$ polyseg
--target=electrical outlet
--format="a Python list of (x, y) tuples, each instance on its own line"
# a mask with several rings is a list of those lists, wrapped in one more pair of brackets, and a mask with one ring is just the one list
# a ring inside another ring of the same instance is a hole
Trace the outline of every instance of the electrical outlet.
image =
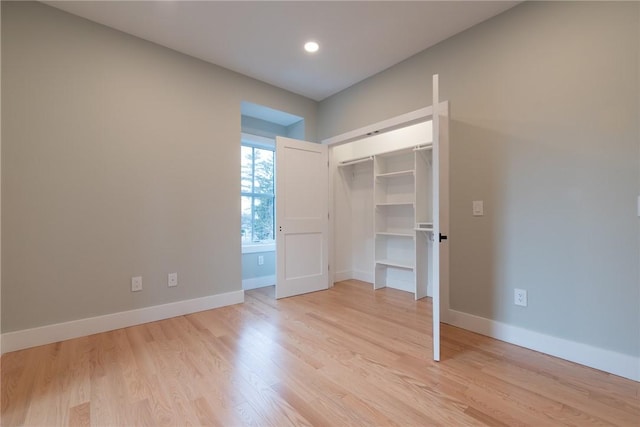
[(142, 277), (140, 276), (135, 276), (137, 277), (132, 277), (131, 282), (131, 291), (133, 292), (137, 292), (142, 290), (143, 289), (142, 282)]
[(168, 276), (168, 287), (174, 287), (178, 286), (178, 278), (177, 273), (169, 273)]
[(514, 304), (520, 306), (526, 307), (528, 303), (527, 302), (527, 292), (526, 290), (518, 289), (514, 289)]
[(259, 266), (264, 265), (264, 256), (262, 255), (260, 255), (257, 257), (258, 263)]

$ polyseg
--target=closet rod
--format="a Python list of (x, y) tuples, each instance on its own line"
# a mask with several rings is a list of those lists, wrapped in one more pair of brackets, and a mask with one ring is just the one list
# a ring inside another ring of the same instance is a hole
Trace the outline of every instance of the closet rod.
[(364, 162), (371, 161), (373, 158), (373, 156), (367, 156), (369, 157), (360, 158), (352, 160), (340, 162), (339, 165), (340, 166), (346, 166)]
[(428, 150), (432, 149), (432, 144), (427, 144), (423, 145), (417, 146), (412, 150), (417, 151), (421, 151)]

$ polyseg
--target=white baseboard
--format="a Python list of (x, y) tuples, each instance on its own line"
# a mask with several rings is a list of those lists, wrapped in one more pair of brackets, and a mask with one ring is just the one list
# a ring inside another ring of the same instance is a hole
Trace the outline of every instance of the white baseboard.
[(225, 293), (137, 309), (77, 320), (1, 334), (2, 352), (9, 352), (108, 331), (202, 311), (240, 303), (244, 302), (244, 290)]
[(372, 273), (359, 270), (346, 270), (340, 271), (335, 273), (334, 278), (334, 282), (337, 282), (345, 280), (352, 280), (350, 279), (358, 280), (366, 282), (373, 283), (374, 279), (374, 275)]
[(353, 276), (352, 271), (348, 270), (344, 270), (346, 271), (340, 271), (335, 273), (333, 278), (334, 282), (336, 282), (353, 279)]
[(242, 279), (242, 284), (243, 290), (249, 290), (269, 286), (275, 285), (276, 281), (276, 275), (270, 275), (268, 276), (263, 276), (247, 279)]
[(395, 289), (411, 293), (415, 293), (415, 287), (414, 282), (412, 282), (401, 280), (394, 280), (392, 284), (387, 284), (386, 287), (388, 288)]
[(374, 283), (374, 275), (372, 272), (368, 272), (359, 270), (353, 270), (352, 273), (352, 278), (358, 280), (370, 283)]
[[(369, 272), (362, 271), (356, 270), (351, 271), (346, 271), (336, 272), (334, 278), (335, 282), (352, 279), (358, 280), (370, 283), (374, 283), (374, 274)], [(387, 285), (387, 287), (413, 293), (414, 291), (414, 286), (413, 282), (404, 281), (396, 279), (393, 285)]]
[(503, 341), (600, 370), (636, 381), (640, 381), (640, 358), (548, 335), (462, 312), (449, 309), (446, 318), (446, 323)]

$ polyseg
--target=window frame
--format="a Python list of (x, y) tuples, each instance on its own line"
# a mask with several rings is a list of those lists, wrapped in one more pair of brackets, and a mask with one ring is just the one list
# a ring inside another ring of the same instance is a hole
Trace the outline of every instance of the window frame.
[[(269, 198), (273, 200), (274, 212), (273, 234), (274, 239), (262, 242), (253, 242), (247, 243), (243, 241), (241, 245), (242, 247), (242, 253), (255, 253), (260, 252), (275, 251), (275, 162), (276, 162), (275, 155), (275, 138), (271, 138), (245, 133), (241, 133), (241, 147), (245, 146), (250, 148), (268, 150), (273, 152), (274, 171), (273, 193), (258, 193), (254, 192), (255, 174), (255, 155), (252, 164), (252, 192), (244, 192), (241, 185), (240, 197), (250, 197), (252, 201), (251, 205), (252, 209), (251, 215), (252, 229), (252, 233), (255, 227), (253, 226), (254, 216), (253, 214), (254, 198)], [(242, 170), (240, 176), (242, 180)]]

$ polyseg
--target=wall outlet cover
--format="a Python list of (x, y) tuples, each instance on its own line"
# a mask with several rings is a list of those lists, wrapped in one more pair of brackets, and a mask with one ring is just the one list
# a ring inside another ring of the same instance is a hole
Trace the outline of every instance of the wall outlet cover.
[(131, 278), (131, 291), (133, 292), (137, 292), (142, 290), (143, 289), (142, 284), (142, 277), (140, 276), (136, 276)]
[(526, 307), (528, 303), (527, 298), (527, 292), (526, 290), (518, 289), (514, 289), (514, 304), (520, 306)]

